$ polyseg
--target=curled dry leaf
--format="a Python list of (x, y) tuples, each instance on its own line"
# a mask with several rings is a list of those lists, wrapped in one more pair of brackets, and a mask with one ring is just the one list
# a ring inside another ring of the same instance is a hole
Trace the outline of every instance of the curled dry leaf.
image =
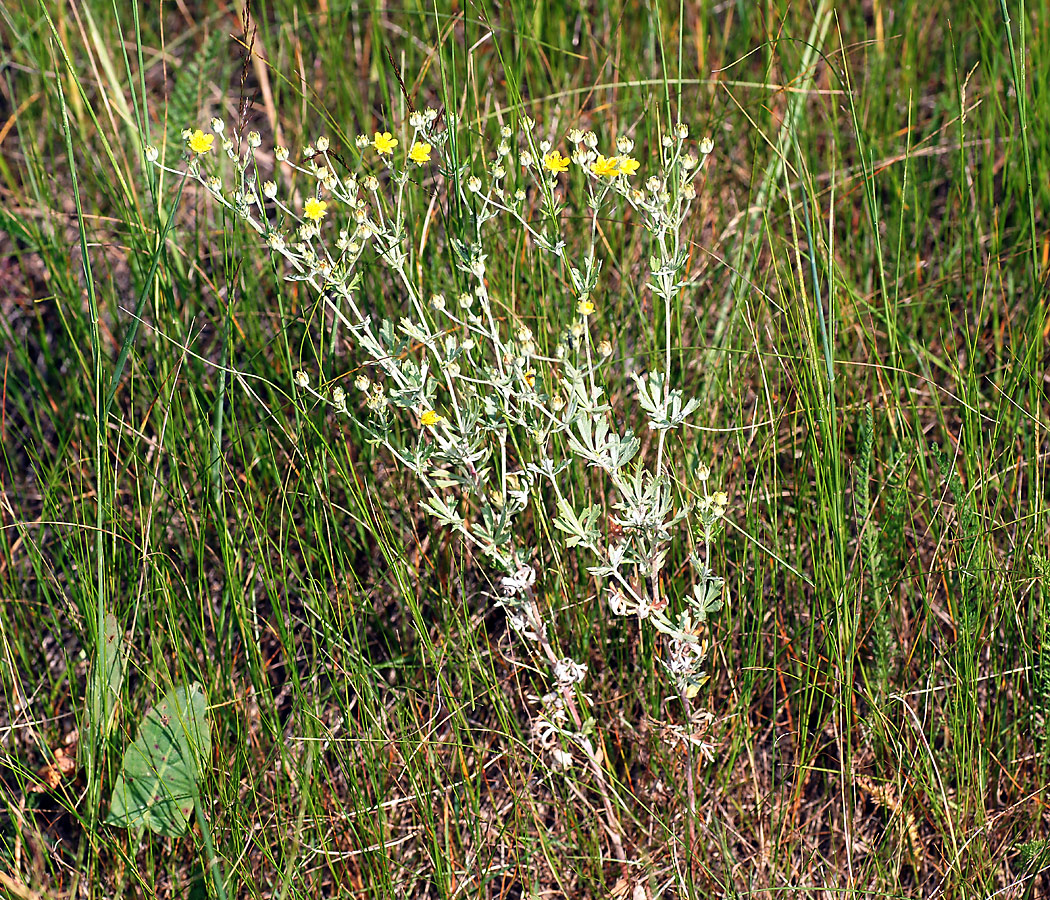
[(38, 781), (28, 788), (29, 793), (43, 793), (56, 790), (64, 779), (72, 778), (76, 771), (76, 752), (77, 732), (73, 731), (63, 739), (63, 744), (53, 751), (53, 762), (47, 764), (40, 768), (37, 773)]

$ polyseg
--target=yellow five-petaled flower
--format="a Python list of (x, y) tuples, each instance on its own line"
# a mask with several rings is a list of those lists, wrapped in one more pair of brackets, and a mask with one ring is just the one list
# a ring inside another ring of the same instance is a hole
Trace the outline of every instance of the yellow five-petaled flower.
[(577, 307), (577, 311), (581, 316), (586, 317), (592, 314), (595, 310), (595, 306), (592, 300), (586, 299), (582, 299), (578, 301)]
[(639, 161), (628, 156), (623, 156), (618, 158), (617, 173), (625, 175), (632, 175), (639, 169)]
[(201, 155), (210, 151), (214, 142), (215, 134), (206, 134), (198, 128), (189, 136), (188, 141), (189, 149), (196, 154)]
[(445, 417), (433, 410), (428, 409), (421, 414), (421, 424), (425, 427), (431, 427), (439, 423), (444, 420)]
[(314, 222), (316, 222), (323, 218), (326, 213), (328, 203), (315, 197), (310, 197), (305, 201), (304, 208), (304, 217)]
[(566, 157), (563, 157), (558, 150), (553, 150), (543, 157), (543, 167), (554, 174), (562, 173), (568, 170), (570, 160)]
[(398, 143), (397, 139), (393, 138), (390, 132), (382, 132), (384, 133), (375, 132), (372, 144), (377, 152), (382, 155), (391, 154)]
[(432, 148), (431, 144), (423, 142), (414, 142), (408, 154), (409, 159), (418, 165), (422, 165), (430, 161), (430, 156)]
[(591, 170), (596, 176), (612, 178), (616, 176), (619, 172), (618, 166), (620, 161), (618, 157), (613, 157), (607, 158), (599, 154), (596, 159), (591, 165)]

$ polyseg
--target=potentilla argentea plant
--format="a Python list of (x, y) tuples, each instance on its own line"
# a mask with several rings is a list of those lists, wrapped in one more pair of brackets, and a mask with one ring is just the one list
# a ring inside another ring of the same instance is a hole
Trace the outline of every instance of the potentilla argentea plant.
[[(288, 149), (274, 148), (279, 171), (264, 181), (256, 155), (262, 139), (253, 131), (240, 141), (227, 137), (222, 120), (212, 120), (210, 133), (186, 130), (187, 167), (174, 173), (196, 181), (260, 237), (283, 265), (285, 279), (309, 284), (356, 344), (363, 373), (350, 384), (314, 384), (308, 372), (295, 373), (295, 390), (357, 421), (369, 437), (419, 480), (426, 512), (491, 562), (499, 589), (494, 596), (532, 657), (549, 671), (551, 691), (541, 698), (536, 734), (558, 765), (569, 765), (573, 746), (588, 760), (612, 812), (583, 691), (586, 667), (559, 654), (535, 585), (543, 563), (523, 516), (552, 521), (566, 548), (582, 554), (611, 615), (636, 617), (666, 636), (664, 667), (687, 707), (706, 677), (703, 622), (721, 606), (724, 581), (709, 568), (711, 549), (729, 502), (725, 493), (708, 489), (709, 469), (701, 468), (701, 496), (684, 498), (667, 447), (668, 435), (685, 426), (699, 404), (674, 385), (672, 321), (683, 292), (688, 252), (681, 235), (696, 193), (694, 181), (714, 147), (708, 138), (691, 152), (686, 125), (676, 124), (655, 149), (653, 169), (644, 169), (628, 136), (603, 149), (595, 133), (571, 129), (560, 147), (539, 138), (530, 118), (501, 129), (499, 142), (486, 160), (461, 159), (450, 113), (440, 128), (435, 110), (413, 112), (403, 132), (358, 136), (353, 170), (347, 171), (322, 135), (293, 162)], [(663, 308), (663, 345), (657, 368), (633, 375), (636, 400), (657, 440), (646, 457), (622, 410), (611, 408), (604, 386), (613, 348), (593, 334), (602, 306), (600, 229), (623, 219), (628, 207), (646, 232), (649, 259), (645, 288)], [(568, 285), (573, 322), (564, 333), (538, 335), (490, 295), (487, 266), (496, 231), (509, 225), (523, 231), (532, 247), (550, 256)], [(380, 264), (403, 295), (405, 314), (397, 321), (378, 317), (361, 288), (361, 266)], [(424, 189), (456, 211), (459, 230), (435, 241), (433, 217), (410, 218), (407, 195)], [(676, 541), (687, 545), (695, 581), (685, 597), (663, 597), (661, 573)], [(427, 244), (445, 256), (427, 271), (451, 273), (439, 292), (423, 280), (422, 249)], [(582, 505), (569, 487), (572, 467), (593, 470), (591, 501)], [(212, 163), (215, 139), (233, 165)], [(570, 193), (572, 169), (583, 173), (582, 190)], [(617, 537), (599, 524), (610, 507)], [(578, 224), (584, 209), (582, 236), (565, 232)], [(147, 159), (158, 164), (158, 151), (146, 148)], [(297, 194), (278, 187), (296, 180)], [(568, 247), (584, 247), (575, 258)], [(553, 356), (539, 349), (554, 344)]]

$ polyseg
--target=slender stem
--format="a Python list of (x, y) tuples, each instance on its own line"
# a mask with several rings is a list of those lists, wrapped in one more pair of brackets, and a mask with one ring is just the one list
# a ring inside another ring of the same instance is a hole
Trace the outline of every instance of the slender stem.
[[(606, 824), (615, 857), (618, 862), (626, 862), (626, 857), (621, 836), (622, 830), (611, 799), (607, 776), (596, 751), (588, 740), (576, 741), (585, 754), (596, 781), (606, 817)], [(559, 682), (558, 688), (575, 728), (578, 733), (583, 730), (583, 721), (576, 704), (576, 699), (570, 685)], [(559, 658), (546, 636), (541, 630), (540, 646), (552, 667), (558, 663)], [(528, 602), (532, 604), (536, 619), (540, 621), (540, 612), (530, 589), (527, 593)]]
[[(692, 742), (688, 738), (685, 742), (687, 758), (686, 782), (688, 806), (687, 826), (688, 830), (687, 865), (691, 876), (693, 869), (693, 856), (696, 843), (696, 794), (694, 770), (695, 765)], [(686, 692), (683, 688), (679, 693), (685, 714), (686, 728), (691, 728), (692, 724), (691, 703)]]
[(205, 847), (206, 854), (208, 858), (208, 867), (211, 872), (215, 892), (219, 900), (228, 900), (225, 888), (225, 880), (220, 863), (213, 844), (210, 831), (203, 809), (199, 791), (195, 791), (194, 804), (197, 819), (201, 832)]

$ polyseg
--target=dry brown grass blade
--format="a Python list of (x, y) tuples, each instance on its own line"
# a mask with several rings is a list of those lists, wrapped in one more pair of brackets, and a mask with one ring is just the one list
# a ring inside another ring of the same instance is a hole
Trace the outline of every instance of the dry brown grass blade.
[(43, 895), (37, 893), (21, 882), (0, 871), (0, 886), (14, 897), (21, 898), (21, 900), (43, 900)]

